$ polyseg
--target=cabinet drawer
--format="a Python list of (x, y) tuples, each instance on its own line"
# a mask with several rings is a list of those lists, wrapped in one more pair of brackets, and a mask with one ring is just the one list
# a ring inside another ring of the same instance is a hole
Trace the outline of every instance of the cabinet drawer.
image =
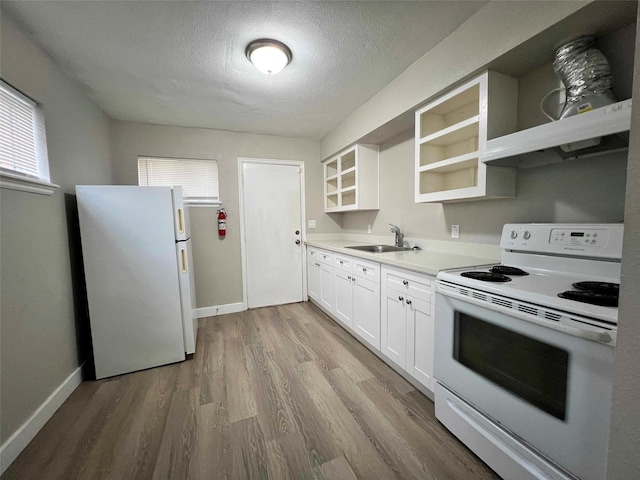
[(380, 264), (370, 262), (362, 260), (358, 258), (352, 258), (353, 264), (353, 268), (352, 273), (357, 276), (368, 279), (375, 282), (379, 284), (380, 282)]
[(399, 291), (416, 298), (431, 303), (431, 298), (434, 278), (427, 276), (421, 275), (410, 272), (392, 268), (384, 267), (382, 282), (389, 288)]
[(344, 272), (351, 273), (353, 270), (354, 258), (347, 256), (339, 255), (335, 254), (334, 257), (334, 266), (336, 270), (339, 270)]
[(333, 265), (333, 254), (330, 252), (313, 248), (309, 248), (307, 255), (309, 262), (317, 261), (331, 266)]

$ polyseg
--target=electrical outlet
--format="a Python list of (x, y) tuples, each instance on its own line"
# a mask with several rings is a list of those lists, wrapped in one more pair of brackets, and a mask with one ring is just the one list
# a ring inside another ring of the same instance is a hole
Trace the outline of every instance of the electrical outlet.
[(308, 228), (311, 229), (315, 229), (316, 227), (316, 220), (309, 220), (308, 223)]
[(455, 239), (458, 239), (459, 237), (459, 225), (452, 225), (451, 228), (451, 237)]

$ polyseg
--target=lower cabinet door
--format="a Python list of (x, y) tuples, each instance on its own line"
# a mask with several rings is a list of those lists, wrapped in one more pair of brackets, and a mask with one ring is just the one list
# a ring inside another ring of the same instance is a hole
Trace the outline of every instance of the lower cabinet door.
[(320, 298), (321, 276), (321, 270), (320, 263), (314, 262), (308, 262), (308, 274), (307, 291), (308, 297), (318, 302)]
[(380, 350), (380, 284), (360, 277), (356, 277), (353, 283), (353, 310), (354, 330), (362, 339), (378, 350)]
[(409, 297), (410, 304), (407, 304), (407, 364), (406, 368), (407, 372), (426, 387), (433, 391), (434, 387), (433, 380), (433, 361), (434, 339), (434, 313), (433, 304), (425, 301)]
[(405, 303), (406, 298), (402, 292), (397, 291), (387, 288), (385, 297), (382, 299), (381, 326), (381, 352), (387, 356), (399, 366), (405, 369), (407, 342), (406, 334), (407, 328), (407, 307)]
[(334, 278), (333, 268), (324, 264), (320, 264), (320, 295), (319, 302), (326, 310), (332, 313), (334, 312), (334, 288), (333, 286)]
[(336, 317), (341, 323), (350, 328), (353, 328), (353, 313), (352, 276), (348, 273), (336, 270), (334, 277), (335, 287), (335, 306), (334, 313)]

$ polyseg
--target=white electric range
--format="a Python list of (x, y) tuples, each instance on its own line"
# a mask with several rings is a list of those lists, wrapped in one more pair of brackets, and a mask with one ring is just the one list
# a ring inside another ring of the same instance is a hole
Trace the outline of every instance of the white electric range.
[(617, 309), (623, 229), (621, 224), (507, 224), (503, 228), (501, 265), (441, 272), (437, 277), (434, 374), (435, 378), (436, 417), (502, 477), (524, 479), (599, 479), (605, 477), (613, 367), (617, 327)]

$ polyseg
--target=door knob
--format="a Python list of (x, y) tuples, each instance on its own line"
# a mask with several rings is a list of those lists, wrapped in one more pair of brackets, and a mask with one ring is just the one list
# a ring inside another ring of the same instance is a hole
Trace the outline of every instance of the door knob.
[(295, 241), (296, 245), (300, 245), (301, 241), (299, 240), (297, 240)]

